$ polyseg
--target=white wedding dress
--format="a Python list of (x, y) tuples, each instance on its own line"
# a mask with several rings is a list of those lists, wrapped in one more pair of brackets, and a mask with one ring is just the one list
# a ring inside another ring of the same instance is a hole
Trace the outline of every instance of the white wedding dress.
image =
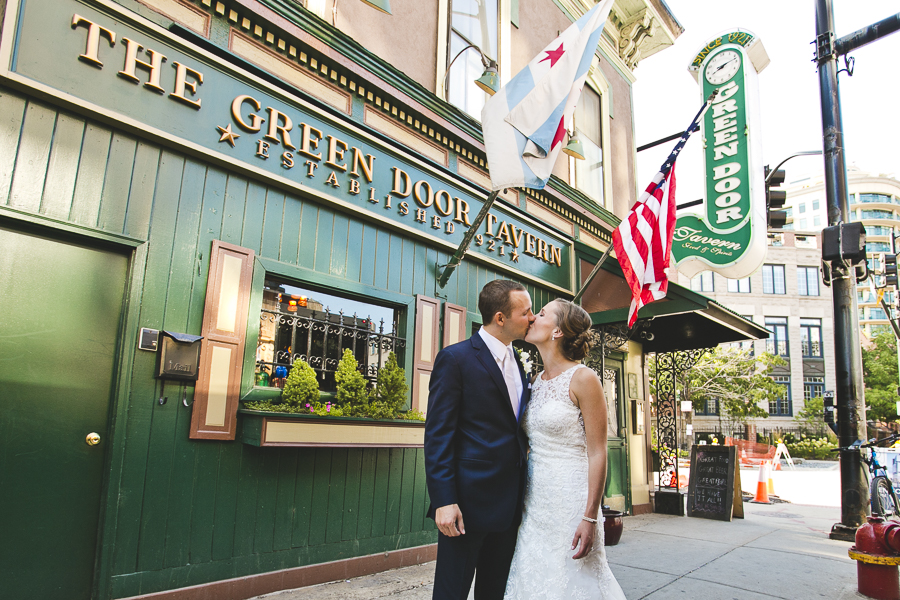
[(624, 600), (625, 596), (607, 564), (602, 522), (598, 523), (592, 551), (582, 559), (573, 559), (571, 545), (577, 527), (582, 521), (588, 498), (588, 461), (583, 420), (580, 409), (569, 398), (570, 382), (576, 370), (585, 366), (576, 365), (549, 381), (543, 380), (543, 372), (536, 378), (532, 388), (532, 396), (524, 416), (523, 426), (529, 438), (528, 476), (525, 494), (525, 510), (511, 567), (504, 600), (579, 600), (583, 599)]

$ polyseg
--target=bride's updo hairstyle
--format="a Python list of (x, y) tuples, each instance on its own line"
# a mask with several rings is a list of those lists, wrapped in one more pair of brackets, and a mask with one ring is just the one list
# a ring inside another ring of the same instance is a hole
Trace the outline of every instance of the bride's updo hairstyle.
[(561, 353), (567, 358), (574, 361), (581, 361), (589, 352), (595, 340), (595, 333), (591, 328), (592, 322), (588, 313), (580, 306), (564, 299), (557, 299), (553, 301), (556, 307), (557, 324), (563, 335), (559, 340)]

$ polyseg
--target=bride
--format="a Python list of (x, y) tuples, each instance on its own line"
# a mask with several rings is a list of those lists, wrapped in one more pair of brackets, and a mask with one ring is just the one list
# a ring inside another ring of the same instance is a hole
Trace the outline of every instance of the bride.
[(530, 442), (524, 514), (505, 592), (505, 600), (572, 599), (625, 600), (624, 594), (608, 566), (603, 539), (602, 516), (599, 511), (606, 481), (607, 461), (607, 410), (601, 382), (595, 372), (580, 363), (591, 347), (591, 320), (584, 308), (559, 298), (545, 305), (530, 328), (524, 340), (536, 346), (542, 357), (545, 370), (536, 376), (532, 385), (532, 396), (525, 413), (523, 425)]

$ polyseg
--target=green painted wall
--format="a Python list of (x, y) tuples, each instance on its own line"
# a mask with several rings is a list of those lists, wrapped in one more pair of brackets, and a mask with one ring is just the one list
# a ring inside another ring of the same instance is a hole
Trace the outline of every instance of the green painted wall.
[[(266, 185), (236, 175), (0, 88), (0, 215), (31, 220), (92, 235), (125, 236), (139, 240), (132, 259), (125, 350), (120, 367), (119, 403), (114, 408), (114, 439), (107, 456), (109, 467), (99, 579), (102, 598), (111, 580), (111, 597), (122, 597), (435, 542), (436, 529), (424, 515), (427, 505), (423, 451), (414, 449), (315, 449), (259, 448), (235, 442), (189, 441), (190, 410), (181, 401), (192, 402), (193, 388), (169, 383), (164, 389), (153, 376), (156, 354), (132, 349), (136, 330), (145, 327), (200, 334), (211, 241), (218, 239), (254, 249), (260, 256), (307, 268), (345, 284), (346, 291), (362, 285), (413, 298), (414, 293), (434, 296), (434, 266), (450, 257), (420, 243)], [(488, 281), (504, 275), (465, 260), (443, 291), (449, 301), (476, 311), (478, 290)], [(528, 284), (536, 307), (556, 297)], [(162, 393), (169, 399), (164, 406), (157, 402)]]

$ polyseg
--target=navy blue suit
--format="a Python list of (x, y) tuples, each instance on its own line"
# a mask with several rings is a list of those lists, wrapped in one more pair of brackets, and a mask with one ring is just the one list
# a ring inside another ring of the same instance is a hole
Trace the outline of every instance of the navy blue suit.
[[(478, 570), (475, 593), (477, 599), (502, 598), (521, 515), (526, 472), (527, 439), (512, 408), (507, 387), (500, 368), (480, 334), (476, 333), (469, 339), (442, 349), (437, 356), (430, 381), (425, 436), (425, 457), (427, 485), (431, 503), (427, 516), (434, 518), (436, 508), (453, 504), (459, 505), (467, 534), (451, 538), (439, 533), (438, 564), (436, 568), (434, 598), (466, 598), (476, 565)], [(530, 398), (530, 391), (525, 372), (516, 360), (523, 390), (519, 411), (521, 417)]]

